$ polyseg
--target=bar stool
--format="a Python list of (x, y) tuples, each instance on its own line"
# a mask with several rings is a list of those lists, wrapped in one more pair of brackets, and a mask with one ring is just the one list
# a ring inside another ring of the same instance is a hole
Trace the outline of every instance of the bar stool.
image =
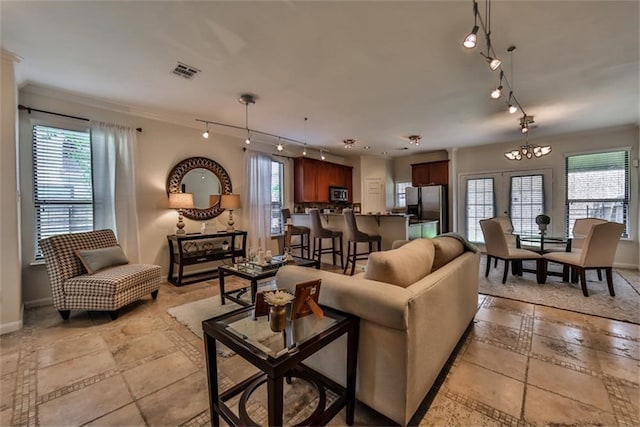
[[(336, 265), (336, 255), (340, 255), (340, 267), (343, 267), (343, 254), (342, 231), (323, 227), (319, 211), (316, 207), (309, 210), (309, 214), (311, 219), (311, 236), (313, 239), (312, 259), (316, 259), (316, 254), (320, 263), (321, 261), (321, 256), (325, 253), (331, 253), (333, 258), (333, 265)], [(322, 248), (322, 239), (331, 239), (331, 248)], [(339, 242), (339, 249), (336, 248), (336, 238)], [(316, 248), (316, 242), (318, 243)]]
[[(310, 254), (310, 228), (305, 226), (291, 225), (291, 236), (300, 236), (300, 240), (299, 244), (293, 244), (290, 246), (291, 250), (300, 248), (300, 255), (304, 258), (305, 249), (309, 258)], [(282, 208), (281, 211), (283, 219), (283, 224), (287, 224), (287, 221), (291, 219), (291, 214), (289, 208)]]
[[(352, 209), (344, 209), (343, 213), (345, 221), (347, 237), (347, 259), (343, 274), (345, 274), (351, 261), (351, 270), (350, 275), (353, 275), (355, 270), (355, 262), (358, 260), (366, 260), (371, 252), (373, 252), (373, 243), (377, 242), (377, 251), (381, 251), (381, 236), (379, 235), (368, 234), (358, 230), (354, 213)], [(361, 253), (356, 252), (358, 243), (368, 243), (368, 251)], [(352, 242), (353, 244), (353, 253), (351, 252)]]

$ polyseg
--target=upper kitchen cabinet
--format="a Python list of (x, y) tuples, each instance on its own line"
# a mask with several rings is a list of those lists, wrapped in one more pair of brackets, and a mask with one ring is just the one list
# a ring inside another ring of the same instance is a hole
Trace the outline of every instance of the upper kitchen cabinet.
[(415, 186), (442, 185), (448, 185), (448, 160), (443, 161), (431, 162), (426, 163), (414, 164), (412, 166), (412, 185)]
[(304, 157), (294, 159), (294, 203), (329, 203), (329, 188), (334, 186), (347, 188), (349, 202), (352, 202), (352, 167)]

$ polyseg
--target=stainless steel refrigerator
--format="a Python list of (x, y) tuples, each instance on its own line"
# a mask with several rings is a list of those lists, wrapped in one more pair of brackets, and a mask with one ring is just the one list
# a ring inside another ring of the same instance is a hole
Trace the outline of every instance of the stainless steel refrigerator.
[(448, 231), (448, 223), (447, 198), (446, 187), (442, 186), (425, 186), (423, 187), (410, 187), (406, 188), (406, 194), (407, 214), (413, 214), (418, 221), (431, 220), (438, 220), (438, 235)]

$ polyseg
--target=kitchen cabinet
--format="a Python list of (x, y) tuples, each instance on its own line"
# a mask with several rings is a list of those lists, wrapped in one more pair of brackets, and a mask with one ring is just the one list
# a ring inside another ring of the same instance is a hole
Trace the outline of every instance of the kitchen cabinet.
[(448, 185), (448, 160), (442, 161), (414, 164), (412, 166), (412, 185), (415, 186), (442, 185)]
[(329, 187), (334, 186), (347, 188), (348, 192), (348, 203), (352, 202), (352, 167), (304, 157), (294, 159), (294, 203), (329, 203)]

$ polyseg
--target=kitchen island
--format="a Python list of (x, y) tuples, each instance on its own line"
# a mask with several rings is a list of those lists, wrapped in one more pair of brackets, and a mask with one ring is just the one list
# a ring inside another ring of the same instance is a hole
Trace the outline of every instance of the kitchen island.
[[(411, 216), (406, 214), (382, 213), (378, 214), (355, 214), (356, 222), (359, 230), (368, 234), (379, 234), (382, 238), (382, 250), (390, 250), (393, 242), (397, 240), (407, 240), (419, 237), (435, 237), (423, 235), (422, 229), (427, 229), (429, 224), (438, 221), (432, 221), (422, 222), (417, 225), (420, 230), (420, 235), (416, 231), (416, 224), (410, 224)], [(346, 261), (347, 235), (345, 222), (343, 214), (339, 213), (320, 214), (324, 226), (343, 231), (343, 237), (344, 257)], [(310, 217), (308, 214), (300, 213), (292, 213), (292, 220), (294, 225), (306, 226), (311, 228)], [(331, 263), (331, 255), (326, 253), (323, 257), (322, 262)], [(360, 243), (358, 247), (360, 252), (365, 252), (365, 243)], [(429, 228), (435, 230), (438, 226)], [(322, 246), (329, 244), (328, 240)]]

